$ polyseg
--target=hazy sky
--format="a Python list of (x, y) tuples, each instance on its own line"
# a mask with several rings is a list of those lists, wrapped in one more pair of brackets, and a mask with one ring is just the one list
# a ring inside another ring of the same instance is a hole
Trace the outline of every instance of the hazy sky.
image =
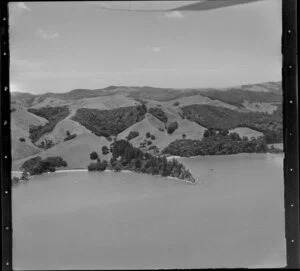
[(35, 93), (54, 92), (64, 92), (77, 88), (100, 88), (112, 85), (118, 85), (172, 87), (221, 87), (260, 82), (281, 80), (281, 0), (267, 0), (259, 2), (207, 11), (166, 13), (162, 12), (136, 12), (105, 10), (95, 4), (79, 2), (10, 3), (10, 47), (11, 69), (11, 90)]

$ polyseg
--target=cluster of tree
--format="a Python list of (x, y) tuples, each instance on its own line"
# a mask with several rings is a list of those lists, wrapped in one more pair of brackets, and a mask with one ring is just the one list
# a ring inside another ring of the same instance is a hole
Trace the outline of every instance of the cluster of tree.
[(148, 111), (148, 112), (161, 121), (165, 123), (169, 122), (168, 121), (168, 119), (165, 113), (162, 109), (155, 107), (157, 108), (150, 108)]
[(81, 108), (77, 110), (75, 116), (71, 119), (78, 122), (86, 128), (98, 136), (102, 136), (107, 137), (114, 135), (115, 136), (137, 122), (141, 121), (144, 118), (147, 111), (145, 104), (136, 106), (118, 108), (110, 110), (101, 110), (95, 109)]
[(64, 141), (67, 141), (75, 138), (77, 135), (76, 133), (72, 134), (68, 131), (66, 133), (66, 138), (65, 136)]
[(21, 142), (25, 142), (25, 138), (24, 137), (20, 137), (19, 140)]
[(13, 186), (17, 185), (21, 182), (25, 182), (29, 180), (29, 176), (27, 172), (22, 172), (22, 173), (21, 177), (15, 177), (17, 176), (12, 177), (11, 182), (11, 183)]
[(111, 169), (115, 171), (128, 170), (150, 174), (154, 175), (169, 176), (175, 177), (181, 179), (187, 180), (191, 182), (195, 182), (195, 180), (190, 172), (185, 168), (183, 164), (179, 163), (176, 159), (169, 161), (164, 157), (158, 157), (153, 155), (149, 153), (145, 153), (139, 149), (132, 146), (128, 141), (124, 140), (119, 140), (111, 143), (111, 149), (112, 157), (108, 166)]
[(110, 151), (108, 147), (107, 146), (103, 146), (102, 149), (102, 153), (103, 155), (107, 155)]
[(214, 129), (217, 131), (220, 130), (228, 130), (233, 129), (239, 127), (247, 127), (261, 132), (266, 135), (266, 139), (268, 143), (279, 143), (283, 141), (282, 118), (282, 110), (279, 106), (271, 115), (265, 112), (240, 112), (226, 108), (207, 105), (190, 105), (181, 108), (183, 112), (183, 116), (190, 120), (195, 122), (211, 130)]
[(129, 141), (134, 138), (138, 137), (139, 136), (139, 132), (135, 131), (129, 131), (131, 132), (127, 135), (126, 139)]
[(32, 108), (29, 108), (28, 111), (29, 112), (36, 115), (46, 119), (50, 122), (56, 121), (58, 119), (62, 119), (66, 117), (69, 113), (69, 108), (66, 106), (61, 106), (59, 107), (44, 107), (36, 109)]
[(268, 147), (268, 152), (271, 153), (281, 153), (284, 151), (281, 149), (277, 148), (272, 145), (269, 149)]
[(146, 138), (152, 138), (150, 139), (155, 140), (156, 139), (155, 135), (151, 135), (151, 133), (150, 132), (146, 132), (146, 135), (145, 133)]
[(159, 148), (157, 146), (153, 145), (149, 147), (148, 150), (150, 153), (155, 154), (159, 154)]
[(55, 168), (63, 167), (67, 167), (67, 163), (60, 157), (48, 157), (44, 159), (43, 159), (39, 156), (32, 158), (24, 162), (20, 168), (22, 171), (31, 175), (37, 175), (48, 172), (53, 172), (57, 169)]
[(51, 139), (47, 139), (47, 138), (42, 141), (41, 142), (39, 145), (37, 145), (39, 148), (48, 149), (54, 146), (55, 145)]
[(93, 162), (88, 165), (88, 171), (102, 171), (106, 170), (108, 164), (106, 160), (101, 161), (99, 158), (98, 158), (96, 162)]
[(176, 121), (171, 123), (167, 126), (167, 130), (168, 134), (172, 134), (177, 128), (178, 130), (178, 124)]
[(175, 155), (187, 157), (201, 155), (221, 155), (226, 154), (249, 153), (264, 153), (268, 151), (267, 145), (263, 137), (255, 138), (254, 137), (249, 140), (248, 137), (243, 137), (242, 140), (237, 133), (231, 133), (227, 135), (218, 134), (205, 137), (201, 140), (182, 139), (171, 142), (161, 153), (166, 154)]
[(33, 125), (29, 127), (29, 137), (34, 144), (37, 141), (45, 134), (52, 132), (58, 122), (62, 120), (68, 116), (70, 112), (69, 113), (69, 108), (65, 106), (61, 106), (63, 107), (45, 107), (37, 109), (28, 109), (28, 112), (32, 113), (36, 115), (44, 118), (48, 120), (48, 121), (49, 122), (44, 125), (40, 125), (36, 126)]

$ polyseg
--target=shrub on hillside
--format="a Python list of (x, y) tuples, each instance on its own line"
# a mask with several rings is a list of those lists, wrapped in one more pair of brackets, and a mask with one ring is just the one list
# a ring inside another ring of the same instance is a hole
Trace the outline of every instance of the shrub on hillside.
[(67, 141), (75, 138), (77, 136), (74, 132), (74, 134), (68, 134), (70, 135), (65, 138), (64, 137), (64, 141)]
[(151, 135), (151, 139), (154, 140), (157, 138), (153, 135)]
[(21, 142), (25, 142), (25, 138), (24, 137), (20, 137), (19, 140)]
[(97, 152), (93, 151), (94, 152), (90, 153), (90, 158), (91, 160), (95, 160), (99, 157), (98, 156)]
[(95, 163), (90, 163), (88, 166), (88, 171), (102, 171), (106, 170), (107, 166), (108, 165), (106, 160), (103, 160), (101, 163), (100, 159)]
[(178, 127), (178, 123), (176, 121), (171, 123), (167, 126), (167, 130), (168, 134), (172, 134)]
[(48, 149), (54, 146), (55, 145), (51, 139), (47, 139), (47, 138), (42, 141), (41, 142), (38, 146), (37, 144), (37, 147), (45, 149)]
[(150, 138), (151, 136), (150, 132), (147, 132), (146, 134), (146, 138)]
[(130, 140), (139, 136), (139, 132), (135, 131), (130, 131), (130, 132), (126, 138), (129, 142)]
[(107, 146), (103, 146), (102, 149), (102, 153), (103, 155), (107, 155), (109, 152), (109, 150)]
[(180, 103), (177, 101), (174, 103), (172, 104), (175, 106), (179, 106)]
[(150, 108), (148, 111), (149, 113), (161, 121), (165, 123), (169, 120), (168, 119), (166, 115), (162, 109), (158, 108)]

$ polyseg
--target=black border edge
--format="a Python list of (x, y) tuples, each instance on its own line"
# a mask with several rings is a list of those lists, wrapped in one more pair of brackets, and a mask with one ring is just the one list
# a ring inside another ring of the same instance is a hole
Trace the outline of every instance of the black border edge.
[(1, 207), (2, 245), (2, 270), (12, 270), (12, 233), (11, 190), (12, 192), (10, 179), (11, 177), (11, 149), (10, 126), (10, 104), (9, 81), (9, 47), (8, 24), (8, 4), (7, 0), (1, 1), (0, 10), (1, 29), (0, 44), (1, 51), (0, 58), (1, 67), (0, 78), (0, 99), (1, 103), (0, 108), (0, 122), (1, 139), (0, 143), (1, 187), (1, 201), (2, 209)]
[[(282, 17), (283, 21), (282, 38), (282, 53), (283, 57), (282, 76), (283, 98), (284, 151), (285, 155), (284, 162), (284, 184), (285, 206), (285, 233), (286, 237), (287, 263), (286, 269), (296, 269), (300, 267), (299, 216), (299, 113), (299, 102), (297, 70), (298, 72), (297, 57), (298, 53), (297, 48), (297, 0), (282, 0)], [(0, 160), (1, 192), (1, 207), (2, 261), (2, 270), (13, 270), (12, 261), (12, 235), (11, 184), (10, 180), (11, 176), (11, 149), (10, 126), (10, 104), (9, 81), (9, 47), (8, 24), (8, 0), (4, 0), (0, 2), (0, 64), (1, 68), (0, 75)]]
[(298, 68), (297, 63), (297, 0), (282, 0), (283, 31), (282, 34), (282, 49), (283, 59), (282, 76), (283, 98), (283, 115), (284, 137), (284, 150), (285, 154), (284, 163), (284, 187), (285, 209), (285, 228), (287, 259), (287, 268), (291, 269), (299, 268), (299, 260), (300, 256), (299, 251), (299, 116), (298, 105), (297, 72)]

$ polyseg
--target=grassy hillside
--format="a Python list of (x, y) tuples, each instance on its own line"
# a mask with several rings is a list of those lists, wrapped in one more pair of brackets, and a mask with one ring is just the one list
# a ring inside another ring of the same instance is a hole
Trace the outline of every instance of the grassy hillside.
[(220, 107), (216, 107), (208, 105), (198, 105), (194, 105), (186, 106), (181, 108), (183, 112), (183, 116), (190, 120), (195, 122), (208, 128), (225, 129), (233, 129), (237, 127), (247, 127), (255, 129), (259, 131), (271, 130), (279, 128), (282, 128), (282, 113), (280, 109), (277, 110), (272, 114), (253, 112), (240, 112), (225, 108)]
[[(12, 93), (12, 120), (11, 124), (12, 134), (12, 147), (13, 161), (15, 162), (34, 155), (49, 155), (56, 156), (56, 151), (67, 161), (70, 168), (85, 167), (90, 152), (95, 151), (100, 154), (102, 147), (113, 139), (125, 139), (130, 135), (129, 142), (135, 147), (154, 153), (167, 147), (170, 143), (180, 140), (202, 140), (205, 130), (210, 128), (219, 129), (225, 129), (249, 138), (263, 136), (267, 144), (282, 143), (282, 118), (281, 103), (282, 97), (281, 82), (269, 82), (267, 83), (246, 85), (225, 89), (181, 89), (146, 87), (111, 86), (103, 89), (88, 90), (84, 89), (78, 89), (63, 93), (48, 93), (40, 95), (34, 95), (26, 93)], [(168, 133), (168, 127), (172, 126), (176, 127), (172, 133)], [(42, 145), (48, 150), (36, 147)]]
[(225, 91), (217, 90), (212, 90), (204, 92), (201, 92), (201, 95), (224, 102), (225, 103), (240, 107), (242, 107), (244, 101), (252, 102), (267, 103), (280, 103), (282, 100), (282, 94), (280, 93), (268, 92), (261, 92), (239, 89), (230, 89)]
[(42, 117), (48, 120), (48, 123), (44, 124), (45, 125), (33, 126), (29, 127), (30, 138), (33, 143), (37, 142), (43, 135), (52, 132), (58, 122), (59, 122), (68, 116), (70, 112), (68, 107), (64, 106), (65, 107), (45, 107), (37, 109), (28, 109), (29, 112), (41, 117)]
[[(74, 139), (69, 141), (62, 142), (49, 149), (40, 152), (37, 154), (43, 158), (54, 156), (59, 156), (63, 158), (68, 164), (67, 169), (82, 168), (87, 168), (89, 162), (89, 156), (91, 152), (96, 151), (101, 159), (110, 159), (110, 154), (103, 155), (101, 150), (103, 146), (109, 146), (110, 142), (102, 137), (98, 137), (95, 135), (86, 133), (78, 136)], [(14, 160), (12, 166), (13, 170), (19, 170), (19, 168), (24, 162), (30, 158), (34, 157), (37, 155), (32, 155), (22, 159)]]

